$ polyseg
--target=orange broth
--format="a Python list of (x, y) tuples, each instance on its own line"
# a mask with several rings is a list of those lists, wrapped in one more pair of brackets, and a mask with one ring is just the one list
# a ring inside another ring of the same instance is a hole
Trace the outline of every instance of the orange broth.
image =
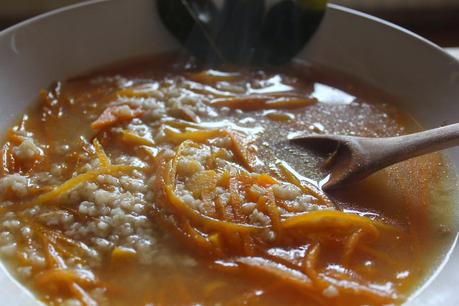
[(393, 99), (356, 81), (298, 63), (283, 68), (238, 70), (231, 67), (213, 71), (189, 61), (176, 63), (174, 56), (168, 55), (126, 64), (54, 84), (40, 93), (40, 99), (7, 134), (2, 147), (0, 175), (1, 253), (14, 275), (36, 294), (37, 298), (50, 305), (376, 305), (401, 304), (421, 285), (439, 264), (452, 242), (454, 229), (453, 205), (456, 188), (453, 171), (440, 154), (431, 154), (390, 167), (356, 185), (331, 195), (322, 192), (320, 182), (327, 174), (321, 166), (325, 158), (289, 143), (287, 137), (298, 134), (331, 133), (378, 137), (402, 135), (419, 129), (413, 119), (389, 102)]

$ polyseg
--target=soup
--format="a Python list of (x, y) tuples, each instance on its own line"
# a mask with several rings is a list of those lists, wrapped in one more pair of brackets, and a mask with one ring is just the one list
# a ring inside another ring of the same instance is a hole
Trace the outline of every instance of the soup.
[(288, 136), (315, 133), (334, 133), (378, 137), (399, 135), (414, 131), (419, 127), (408, 115), (387, 102), (390, 98), (355, 81), (343, 81), (319, 69), (298, 62), (284, 68), (239, 70), (231, 67), (215, 70), (199, 66), (191, 60), (176, 63), (174, 55), (164, 55), (115, 67), (55, 84), (40, 93), (39, 101), (8, 131), (1, 150), (0, 187), (1, 196), (0, 252), (13, 274), (42, 301), (50, 305), (375, 305), (400, 304), (420, 285), (438, 264), (452, 241), (455, 180), (447, 164), (439, 154), (428, 155), (393, 166), (356, 185), (331, 195), (320, 190), (327, 174), (322, 165), (325, 158), (289, 143)]

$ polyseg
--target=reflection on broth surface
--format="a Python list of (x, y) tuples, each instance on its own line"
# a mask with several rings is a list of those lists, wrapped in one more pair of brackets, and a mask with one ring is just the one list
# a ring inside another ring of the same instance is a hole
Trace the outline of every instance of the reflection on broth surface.
[(8, 131), (1, 151), (0, 186), (1, 213), (0, 252), (14, 274), (43, 301), (51, 305), (371, 305), (400, 304), (430, 274), (452, 242), (452, 206), (456, 179), (439, 153), (417, 158), (386, 169), (353, 187), (330, 196), (323, 193), (318, 182), (326, 175), (321, 168), (322, 159), (289, 143), (286, 136), (296, 133), (335, 133), (377, 137), (400, 135), (417, 129), (415, 122), (392, 105), (386, 103), (384, 95), (351, 82), (336, 81), (336, 77), (298, 63), (285, 68), (263, 70), (207, 69), (191, 62), (176, 63), (173, 56), (163, 55), (55, 84), (40, 94), (39, 102)]

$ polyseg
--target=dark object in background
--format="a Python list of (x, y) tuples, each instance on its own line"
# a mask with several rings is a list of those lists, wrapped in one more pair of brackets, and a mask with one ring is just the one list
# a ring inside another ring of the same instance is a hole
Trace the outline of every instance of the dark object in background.
[(219, 15), (218, 23), (217, 27), (218, 31), (216, 38), (218, 47), (223, 51), (226, 56), (226, 60), (233, 63), (248, 64), (253, 63), (256, 58), (259, 48), (260, 33), (263, 25), (265, 12), (265, 0), (228, 0), (224, 2), (222, 10)]
[[(356, 9), (390, 21), (421, 35), (443, 47), (455, 47), (459, 46), (459, 1), (455, 0), (418, 0), (414, 1), (398, 0), (387, 0), (383, 1), (367, 0), (333, 0), (332, 2)], [(87, 1), (85, 0), (42, 0), (38, 1), (22, 0), (0, 0), (0, 30), (4, 29), (26, 19), (53, 9), (75, 3)]]
[(264, 21), (257, 57), (268, 63), (277, 64), (281, 64), (288, 61), (298, 53), (312, 36), (320, 23), (324, 14), (326, 7), (326, 1), (309, 1), (316, 4), (317, 5), (311, 7), (304, 4), (308, 1), (282, 1), (270, 9)]
[(170, 30), (179, 42), (183, 45), (187, 45), (187, 47), (193, 54), (199, 58), (219, 59), (223, 60), (222, 55), (215, 52), (219, 50), (213, 45), (213, 37), (216, 34), (211, 31), (215, 28), (217, 15), (217, 9), (215, 5), (212, 1), (204, 0), (184, 1), (178, 0), (158, 0), (157, 7), (162, 21), (166, 28)]
[(286, 63), (298, 53), (312, 36), (322, 20), (326, 7), (326, 0), (286, 0), (278, 2), (266, 12), (265, 5), (265, 0), (225, 0), (221, 10), (217, 10), (211, 0), (158, 0), (157, 4), (161, 19), (170, 32), (184, 45), (186, 49), (200, 60), (213, 64), (227, 63), (249, 65), (276, 65)]

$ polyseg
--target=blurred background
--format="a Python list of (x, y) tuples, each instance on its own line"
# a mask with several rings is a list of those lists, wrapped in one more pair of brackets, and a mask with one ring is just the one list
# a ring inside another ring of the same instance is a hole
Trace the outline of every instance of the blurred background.
[[(340, 4), (369, 13), (393, 22), (411, 30), (427, 38), (444, 47), (459, 47), (459, 0), (331, 0), (328, 2)], [(84, 1), (85, 0), (0, 0), (0, 30), (30, 17), (56, 8)]]

